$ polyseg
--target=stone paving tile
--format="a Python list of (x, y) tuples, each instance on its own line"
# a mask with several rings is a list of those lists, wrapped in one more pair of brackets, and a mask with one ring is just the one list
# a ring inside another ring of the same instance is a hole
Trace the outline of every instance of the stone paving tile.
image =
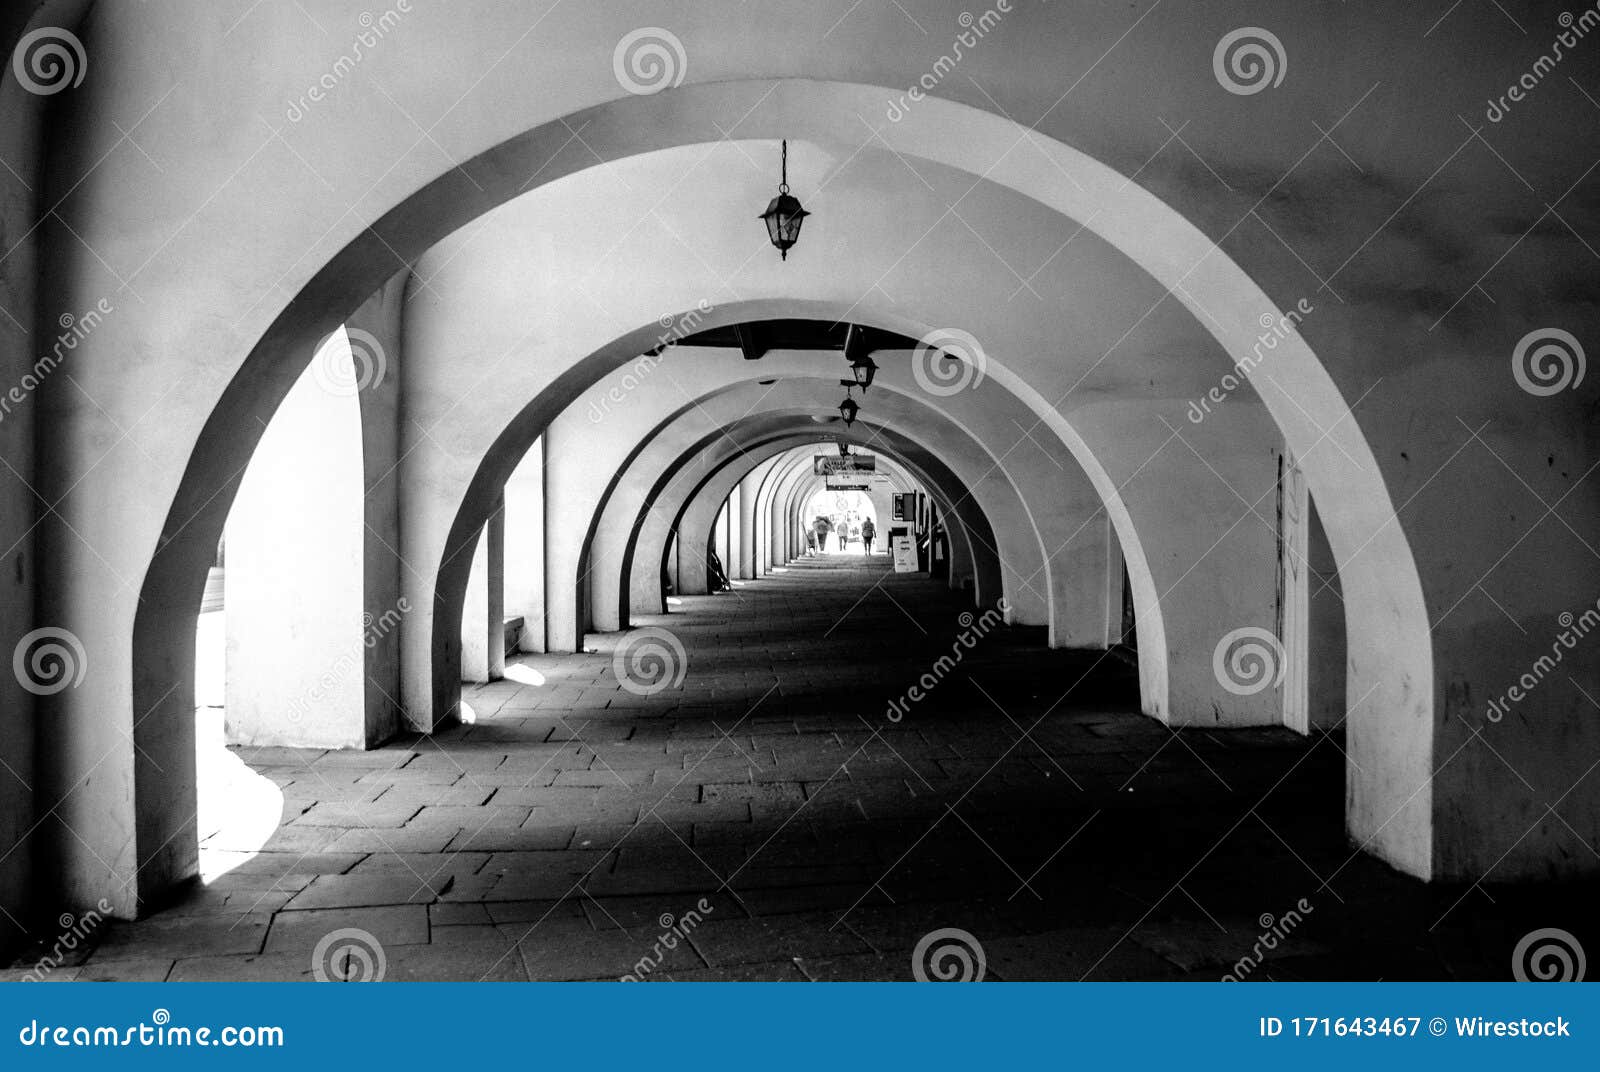
[(337, 908), (280, 912), (273, 919), (271, 929), (266, 936), (264, 953), (303, 952), (308, 956), (322, 938), (334, 930), (345, 928), (356, 928), (368, 932), (383, 946), (426, 943), (429, 939), (428, 908), (420, 903), (378, 907)]
[[(383, 854), (442, 853), (461, 829), (455, 826), (425, 827), (413, 825), (404, 828), (376, 830), (363, 829), (343, 830), (327, 848), (333, 852)], [(367, 862), (363, 860), (352, 866)]]
[(767, 961), (780, 957), (824, 956), (871, 952), (870, 947), (844, 927), (832, 927), (837, 916), (812, 913), (807, 914), (743, 920), (713, 920), (695, 929), (689, 937), (710, 967), (726, 967), (737, 964)]
[(296, 895), (284, 906), (286, 913), (278, 918), (286, 918), (289, 912), (311, 910), (409, 904), (430, 904), (451, 887), (453, 880), (421, 877), (408, 873), (392, 872), (375, 876), (322, 876)]
[(222, 866), (226, 877), (242, 878), (246, 876), (268, 877), (275, 876), (333, 874), (344, 873), (362, 861), (369, 853), (353, 852), (287, 853), (265, 851), (258, 853), (218, 853), (212, 855), (213, 861)]
[(411, 785), (391, 784), (377, 800), (381, 805), (413, 804), (419, 807), (426, 805), (439, 805), (476, 807), (485, 803), (497, 787), (477, 785), (471, 774), (466, 774), (454, 785), (446, 787), (425, 784)]
[(526, 822), (531, 810), (525, 807), (503, 806), (472, 807), (439, 805), (427, 805), (416, 812), (410, 824), (420, 827), (456, 826), (460, 828), (478, 828), (491, 826), (516, 828)]
[(519, 982), (528, 980), (527, 971), (514, 939), (502, 935), (491, 941), (464, 939), (452, 935), (449, 941), (425, 945), (395, 946), (386, 950), (387, 968), (385, 981)]
[(373, 853), (342, 877), (355, 878), (370, 878), (394, 875), (441, 884), (447, 879), (479, 873), (492, 854), (482, 851), (458, 851), (460, 852)]
[[(299, 891), (281, 888), (258, 890), (221, 890), (213, 888), (192, 890), (180, 900), (163, 910), (163, 917), (179, 918), (201, 916), (235, 916), (254, 912), (269, 913), (282, 909)], [(303, 876), (308, 880), (305, 885), (318, 876)]]
[(650, 980), (678, 982), (800, 982), (807, 981), (807, 977), (796, 962), (776, 962), (767, 964), (747, 964), (721, 968), (709, 968), (697, 970), (678, 970), (662, 975), (652, 975), (645, 977)]
[(93, 959), (124, 960), (193, 956), (220, 953), (254, 953), (260, 951), (271, 917), (270, 912), (240, 916), (194, 917), (160, 916), (135, 923), (114, 922), (107, 927), (94, 951)]
[(201, 956), (177, 960), (167, 978), (170, 982), (295, 981), (309, 981), (313, 979), (313, 964), (309, 949), (303, 953), (274, 953), (244, 956), (238, 955)]
[(77, 981), (94, 982), (159, 982), (167, 980), (175, 961), (163, 957), (117, 960), (96, 958), (79, 968), (76, 977)]
[(355, 804), (339, 802), (317, 803), (295, 819), (295, 824), (334, 827), (345, 829), (356, 827), (374, 829), (402, 827), (419, 810), (420, 806), (406, 803), (386, 804), (379, 803)]
[(794, 966), (807, 981), (818, 982), (852, 981), (893, 982), (907, 982), (913, 980), (910, 957), (890, 957), (872, 953), (827, 957), (808, 957), (795, 959)]
[(983, 943), (990, 973), (998, 979), (1009, 981), (1087, 980), (1092, 981), (1152, 980), (1159, 981), (1178, 978), (1180, 970), (1170, 962), (1133, 942), (1123, 940), (1126, 932), (1115, 929), (1079, 929), (1075, 928), (1019, 938), (1004, 938)]
[(585, 898), (582, 903), (584, 914), (596, 930), (621, 929), (637, 937), (647, 931), (652, 933), (679, 924), (681, 929), (690, 929), (709, 919), (748, 918), (734, 894), (724, 892), (712, 892), (700, 897), (685, 897), (677, 895), (658, 895), (630, 897)]
[(546, 926), (564, 925), (577, 926), (576, 922), (584, 916), (582, 897), (575, 897), (560, 901), (522, 901), (488, 902), (483, 906), (495, 924), (518, 924)]
[(458, 830), (449, 843), (450, 851), (474, 850), (479, 851), (551, 851), (563, 849), (574, 843), (573, 825), (559, 825), (531, 826), (525, 825), (515, 829), (489, 826)]
[(671, 973), (706, 967), (691, 943), (674, 938), (676, 946), (670, 949), (659, 943), (657, 934), (630, 936), (618, 930), (551, 935), (547, 941), (537, 932), (519, 944), (529, 979), (536, 981), (595, 979), (617, 979), (635, 972), (647, 960), (652, 962), (651, 972)]
[(311, 874), (284, 874), (270, 873), (232, 872), (213, 878), (206, 888), (208, 892), (222, 893), (237, 892), (252, 892), (257, 894), (268, 892), (291, 894), (303, 888), (318, 876)]
[(477, 902), (461, 903), (440, 902), (429, 906), (429, 919), (431, 927), (490, 925), (495, 922), (488, 912), (486, 905)]
[(580, 851), (570, 850), (563, 852), (547, 852), (505, 851), (493, 853), (478, 872), (481, 876), (500, 875), (581, 875), (609, 869), (615, 858), (609, 850), (592, 850)]

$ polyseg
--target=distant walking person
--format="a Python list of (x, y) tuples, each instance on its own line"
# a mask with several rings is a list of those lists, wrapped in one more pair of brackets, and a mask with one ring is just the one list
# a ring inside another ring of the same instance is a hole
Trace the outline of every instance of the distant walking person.
[(826, 517), (818, 515), (814, 520), (813, 525), (818, 553), (820, 554), (826, 552), (826, 541), (827, 535), (831, 528), (831, 523)]
[(876, 532), (875, 524), (871, 518), (867, 518), (862, 522), (861, 529), (861, 535), (864, 546), (864, 553), (870, 556), (873, 552), (873, 544)]

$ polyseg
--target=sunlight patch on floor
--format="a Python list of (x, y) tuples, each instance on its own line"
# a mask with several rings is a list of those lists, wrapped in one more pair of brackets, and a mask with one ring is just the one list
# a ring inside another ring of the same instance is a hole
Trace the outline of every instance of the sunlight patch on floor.
[(221, 611), (200, 614), (196, 637), (196, 726), (197, 824), (201, 881), (208, 883), (254, 856), (279, 828), (285, 800), (277, 784), (253, 771), (236, 753), (226, 748), (224, 730), (225, 617)]

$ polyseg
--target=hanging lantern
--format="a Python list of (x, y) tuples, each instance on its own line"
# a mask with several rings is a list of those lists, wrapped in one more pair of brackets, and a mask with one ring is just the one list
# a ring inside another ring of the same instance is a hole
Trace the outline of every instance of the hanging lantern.
[(852, 397), (847, 396), (840, 404), (838, 408), (847, 428), (852, 425), (858, 414), (859, 406)]
[(787, 143), (785, 139), (782, 144), (782, 168), (779, 194), (771, 200), (766, 210), (760, 217), (765, 222), (770, 240), (786, 261), (787, 250), (797, 242), (804, 218), (810, 214), (801, 205), (798, 199), (789, 194), (787, 179)]
[(852, 362), (851, 371), (854, 378), (854, 383), (864, 391), (872, 384), (877, 368), (876, 364), (868, 357), (864, 356)]

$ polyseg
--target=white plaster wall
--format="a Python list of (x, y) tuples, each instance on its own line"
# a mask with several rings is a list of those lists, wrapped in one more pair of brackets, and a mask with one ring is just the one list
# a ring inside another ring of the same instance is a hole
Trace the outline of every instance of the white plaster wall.
[(354, 391), (342, 387), (355, 382), (348, 339), (341, 330), (328, 339), (272, 419), (240, 483), (227, 528), (226, 605), (226, 736), (229, 743), (333, 748), (366, 746), (366, 685), (364, 633), (364, 483), (360, 403)]

